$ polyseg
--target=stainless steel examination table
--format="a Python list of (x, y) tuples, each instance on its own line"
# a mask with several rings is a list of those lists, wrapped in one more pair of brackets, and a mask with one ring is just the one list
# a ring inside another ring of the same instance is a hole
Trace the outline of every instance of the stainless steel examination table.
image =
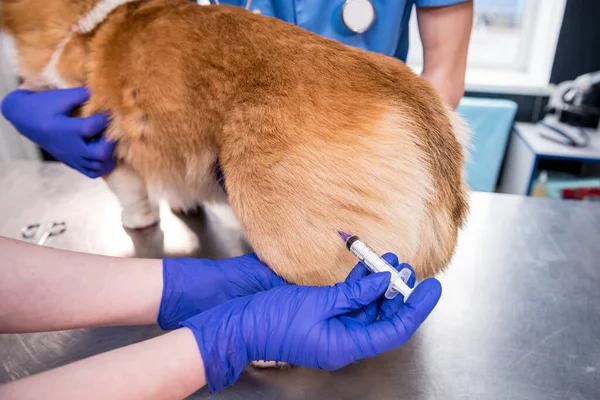
[[(372, 359), (362, 361), (336, 372), (291, 368), (272, 370), (247, 369), (235, 385), (215, 395), (214, 399), (502, 399), (600, 399), (600, 204), (568, 202), (490, 194), (474, 193), (471, 198), (471, 214), (454, 258), (447, 271), (440, 275), (444, 292), (439, 305), (413, 338), (403, 347)], [(127, 233), (120, 225), (118, 202), (101, 180), (90, 180), (61, 165), (23, 162), (0, 164), (0, 235), (20, 238), (20, 228), (32, 222), (62, 220), (67, 222), (67, 231), (60, 236), (49, 238), (47, 246), (108, 255), (138, 257), (186, 256), (220, 258), (234, 256), (251, 251), (227, 209), (211, 208), (194, 216), (177, 217), (164, 208), (160, 227)], [(0, 335), (0, 383), (14, 380), (112, 349), (160, 335), (161, 331), (156, 326), (99, 328), (36, 334)], [(191, 397), (208, 398), (208, 389), (202, 389)]]

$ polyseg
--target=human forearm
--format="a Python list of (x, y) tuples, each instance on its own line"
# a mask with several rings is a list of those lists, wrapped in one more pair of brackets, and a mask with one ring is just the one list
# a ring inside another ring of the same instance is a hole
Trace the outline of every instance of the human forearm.
[(429, 82), (438, 90), (441, 97), (444, 102), (453, 109), (457, 107), (461, 99), (464, 95), (464, 86), (465, 88), (464, 77), (460, 79), (458, 74), (451, 72), (445, 72), (438, 70), (436, 71), (427, 72), (423, 71), (421, 77)]
[(0, 398), (23, 399), (28, 398), (93, 399), (143, 399), (184, 398), (205, 385), (204, 365), (192, 332), (186, 327), (162, 336), (95, 356), (0, 387)]
[(473, 16), (473, 1), (468, 1), (449, 6), (439, 7), (417, 7), (417, 13), (420, 33), (423, 46), (423, 68), (422, 77), (432, 83), (439, 91), (444, 101), (453, 108), (457, 106), (464, 93), (466, 66), (467, 56)]
[(60, 250), (26, 243), (0, 236), (0, 305), (0, 332), (26, 332), (70, 329), (93, 326), (146, 324), (155, 323), (162, 294), (162, 265), (160, 260), (149, 260), (108, 257)]

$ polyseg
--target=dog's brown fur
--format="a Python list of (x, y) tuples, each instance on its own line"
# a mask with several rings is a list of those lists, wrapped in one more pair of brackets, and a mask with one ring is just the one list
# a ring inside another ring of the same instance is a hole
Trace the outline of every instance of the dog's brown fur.
[[(466, 131), (457, 116), (444, 105), (435, 89), (397, 60), (342, 45), (276, 19), (255, 15), (237, 7), (198, 6), (185, 0), (144, 0), (119, 7), (90, 34), (76, 35), (67, 43), (57, 69), (69, 86), (88, 85), (93, 96), (83, 109), (85, 115), (108, 110), (113, 120), (107, 135), (119, 141), (116, 152), (122, 167), (138, 174), (148, 184), (176, 194), (182, 209), (194, 205), (189, 202), (220, 197), (213, 170), (218, 156), (224, 172), (229, 201), (257, 255), (284, 278), (293, 283), (323, 285), (343, 280), (356, 261), (345, 249), (336, 231), (343, 230), (358, 235), (380, 252), (392, 251), (415, 268), (420, 279), (435, 274), (449, 262), (468, 209), (463, 174), (464, 151), (460, 142)], [(60, 40), (98, 0), (3, 0), (4, 29), (15, 38), (23, 77), (29, 85), (44, 88), (38, 77)]]

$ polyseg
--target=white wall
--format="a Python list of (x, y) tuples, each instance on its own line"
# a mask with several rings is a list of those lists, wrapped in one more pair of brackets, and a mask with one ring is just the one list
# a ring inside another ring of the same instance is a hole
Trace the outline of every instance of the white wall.
[[(0, 115), (0, 162), (22, 159), (30, 159), (32, 160), (41, 159), (41, 155), (35, 145), (27, 139), (21, 136), (5, 118)], [(3, 51), (3, 43), (5, 39), (0, 32), (0, 101), (9, 92), (17, 87), (18, 82), (12, 66), (15, 60), (9, 60), (7, 52)]]

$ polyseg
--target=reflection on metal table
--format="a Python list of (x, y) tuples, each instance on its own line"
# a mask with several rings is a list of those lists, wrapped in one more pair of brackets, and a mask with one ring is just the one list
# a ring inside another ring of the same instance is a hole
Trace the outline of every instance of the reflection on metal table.
[[(492, 194), (474, 193), (471, 198), (471, 214), (452, 263), (440, 277), (444, 290), (440, 304), (413, 338), (403, 347), (378, 357), (362, 361), (335, 372), (329, 372), (288, 367), (276, 370), (247, 369), (236, 384), (210, 398), (279, 399), (371, 398), (376, 399), (600, 399), (600, 208), (599, 204), (567, 202)], [(109, 255), (139, 257), (186, 256), (220, 258), (236, 256), (251, 251), (233, 217), (226, 209), (209, 207), (193, 216), (178, 217), (163, 208), (161, 225), (140, 231), (125, 231), (120, 225), (118, 203), (101, 180), (92, 181), (60, 165), (23, 162), (0, 165), (0, 234), (20, 239), (20, 229), (29, 221), (49, 221), (60, 219), (67, 222), (69, 230), (49, 243), (52, 247)], [(99, 328), (36, 334), (0, 335), (0, 383), (24, 377), (86, 357), (162, 334), (157, 326)], [(205, 387), (191, 398), (206, 398), (209, 394)]]

